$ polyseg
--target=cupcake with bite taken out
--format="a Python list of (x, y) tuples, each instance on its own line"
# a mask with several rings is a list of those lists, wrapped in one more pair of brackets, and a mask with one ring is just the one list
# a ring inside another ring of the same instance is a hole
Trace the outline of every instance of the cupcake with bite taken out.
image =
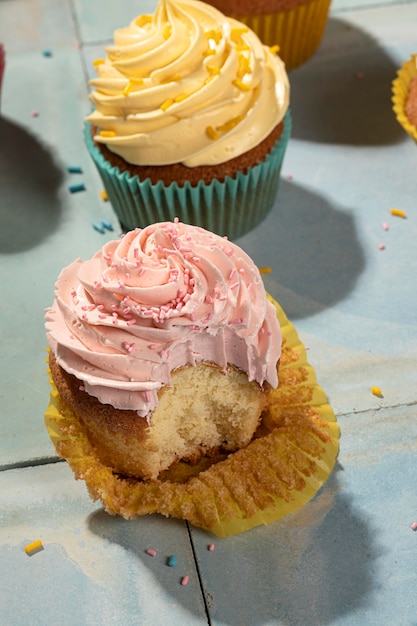
[(109, 241), (89, 261), (76, 260), (63, 270), (56, 281), (54, 303), (45, 311), (52, 391), (44, 422), (58, 454), (67, 460), (76, 477), (84, 480), (93, 499), (101, 499), (107, 512), (129, 519), (154, 512), (183, 519), (221, 536), (242, 532), (260, 524), (267, 524), (293, 511), (310, 499), (326, 480), (334, 464), (338, 448), (338, 429), (334, 415), (305, 358), (305, 350), (279, 305), (267, 295), (258, 268), (240, 247), (215, 233), (176, 221), (153, 224), (127, 233), (119, 240)]
[(91, 80), (93, 110), (86, 120), (85, 137), (87, 147), (97, 167), (110, 200), (124, 231), (179, 217), (181, 221), (201, 226), (218, 234), (236, 238), (255, 227), (268, 214), (275, 202), (281, 168), (291, 128), (288, 79), (283, 63), (274, 50), (262, 44), (253, 31), (208, 4), (194, 0), (159, 0), (154, 14), (137, 16), (127, 27), (115, 31), (113, 45), (106, 48), (105, 57), (94, 62), (98, 78)]

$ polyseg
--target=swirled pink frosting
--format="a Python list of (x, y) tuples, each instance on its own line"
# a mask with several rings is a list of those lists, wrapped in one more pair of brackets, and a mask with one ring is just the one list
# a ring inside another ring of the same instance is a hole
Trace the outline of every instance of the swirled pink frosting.
[(48, 343), (61, 367), (81, 380), (86, 391), (103, 403), (122, 409), (132, 409), (142, 416), (148, 416), (158, 403), (158, 391), (162, 386), (170, 384), (170, 373), (178, 367), (203, 361), (214, 363), (224, 369), (229, 363), (247, 373), (250, 380), (277, 386), (277, 364), (281, 350), (281, 333), (273, 305), (267, 300), (262, 279), (256, 266), (246, 253), (233, 243), (201, 228), (177, 222), (159, 223), (129, 232), (119, 240), (109, 242), (89, 261), (77, 260), (61, 271), (56, 283), (54, 304), (46, 312), (46, 327)]

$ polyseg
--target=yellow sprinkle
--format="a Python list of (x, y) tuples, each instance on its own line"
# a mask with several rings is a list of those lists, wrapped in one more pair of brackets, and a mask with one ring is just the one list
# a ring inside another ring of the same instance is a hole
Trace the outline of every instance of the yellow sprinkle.
[(217, 140), (219, 137), (218, 133), (215, 130), (212, 126), (208, 126), (206, 129), (206, 133), (209, 138), (213, 140)]
[(160, 81), (160, 84), (165, 84), (171, 82), (177, 82), (181, 80), (181, 75), (178, 73), (177, 73), (173, 75), (165, 78)]
[(166, 41), (169, 37), (170, 37), (172, 32), (172, 28), (171, 24), (168, 23), (164, 25), (163, 32), (163, 36)]
[(205, 34), (206, 38), (214, 40), (217, 44), (221, 41), (222, 37), (222, 31), (219, 29), (211, 29), (213, 30), (206, 31)]
[(100, 195), (103, 201), (108, 201), (108, 196), (106, 191), (105, 190), (101, 190), (100, 193)]
[(248, 51), (251, 49), (245, 44), (235, 44), (235, 47), (236, 51)]
[(219, 67), (210, 65), (207, 65), (207, 69), (211, 74), (215, 75), (220, 74), (220, 70), (221, 71)]
[(160, 109), (164, 111), (165, 111), (171, 106), (174, 104), (174, 100), (171, 98), (169, 99), (168, 99), (160, 105)]
[(391, 215), (400, 217), (405, 218), (406, 218), (406, 215), (405, 211), (399, 209), (393, 208), (390, 211)]
[(241, 36), (243, 34), (247, 33), (249, 29), (247, 27), (243, 26), (242, 27), (234, 28), (231, 29), (231, 37)]
[(263, 274), (271, 273), (272, 270), (271, 267), (259, 267), (259, 271), (262, 275)]
[(372, 386), (371, 390), (373, 394), (374, 395), (379, 397), (383, 397), (383, 396), (382, 392), (380, 388), (376, 386)]
[(140, 27), (142, 27), (152, 22), (152, 17), (153, 16), (144, 14), (145, 15), (140, 15), (135, 21), (136, 25)]
[(134, 84), (139, 85), (143, 84), (144, 81), (143, 78), (139, 78), (131, 77), (130, 80), (131, 83)]
[(239, 54), (238, 61), (239, 59), (239, 65), (237, 73), (238, 78), (242, 78), (246, 74), (251, 73), (251, 70), (248, 58), (242, 54)]
[(93, 60), (92, 64), (95, 68), (96, 67), (104, 63), (105, 62), (103, 58), (98, 58), (95, 60)]
[(29, 555), (30, 555), (43, 549), (43, 545), (41, 540), (37, 540), (25, 546), (25, 552)]
[(133, 85), (130, 80), (127, 85), (124, 87), (123, 91), (123, 95), (126, 96), (128, 95), (133, 88)]
[(241, 90), (244, 91), (250, 91), (251, 87), (250, 85), (245, 83), (239, 79), (236, 79), (232, 81), (233, 84)]
[(113, 131), (109, 130), (103, 130), (98, 134), (102, 137), (106, 137), (108, 138), (117, 136), (115, 135), (117, 134)]
[(204, 53), (204, 56), (211, 56), (215, 54), (215, 50), (213, 49), (208, 48)]
[(227, 132), (235, 127), (243, 120), (243, 116), (238, 116), (221, 125), (215, 128), (220, 132)]
[(275, 46), (271, 46), (269, 49), (272, 54), (277, 54), (279, 52), (280, 48), (280, 46), (278, 45), (273, 45)]
[(177, 103), (181, 102), (188, 98), (189, 97), (188, 94), (184, 93), (182, 93), (175, 97), (174, 101)]

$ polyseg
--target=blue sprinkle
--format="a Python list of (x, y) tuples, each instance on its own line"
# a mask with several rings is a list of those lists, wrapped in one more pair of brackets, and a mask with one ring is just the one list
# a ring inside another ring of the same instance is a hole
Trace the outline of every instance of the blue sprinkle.
[(52, 57), (52, 51), (50, 50), (44, 50), (43, 53), (42, 53), (44, 57)]
[(177, 557), (174, 555), (172, 555), (168, 557), (167, 564), (170, 567), (175, 567), (177, 564)]
[(101, 224), (106, 230), (113, 231), (113, 227), (111, 223), (107, 220), (102, 220)]
[(81, 167), (77, 166), (68, 166), (67, 171), (72, 174), (79, 174), (83, 173), (83, 171)]
[(96, 222), (92, 224), (94, 229), (98, 232), (102, 234), (106, 233), (105, 232), (105, 230), (98, 222), (97, 224)]
[(80, 192), (85, 190), (85, 187), (83, 183), (79, 183), (81, 184), (77, 184), (69, 186), (69, 191), (72, 193)]

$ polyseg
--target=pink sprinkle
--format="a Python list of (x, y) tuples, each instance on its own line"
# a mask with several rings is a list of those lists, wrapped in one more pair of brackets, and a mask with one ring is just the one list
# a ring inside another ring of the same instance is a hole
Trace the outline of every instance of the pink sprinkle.
[(213, 304), (214, 300), (213, 299), (210, 295), (206, 295), (205, 299), (206, 303), (211, 304)]
[(413, 531), (417, 531), (417, 522), (413, 522), (411, 526), (411, 528)]
[(384, 250), (385, 248), (385, 244), (381, 243), (378, 245), (378, 249), (380, 250)]
[(85, 387), (82, 385), (80, 385), (79, 388), (80, 391), (85, 391)]
[(382, 225), (383, 230), (388, 231), (389, 229), (389, 225), (385, 222), (383, 222)]
[(179, 218), (177, 217), (174, 218), (174, 223), (177, 224), (179, 223)]
[(130, 326), (136, 324), (136, 320), (133, 318), (128, 320), (127, 320), (126, 324)]
[(150, 548), (145, 551), (146, 553), (147, 554), (152, 557), (155, 557), (157, 553), (156, 552), (155, 550)]
[(38, 117), (39, 116), (39, 112), (35, 110), (33, 110), (31, 114), (33, 118), (34, 117)]
[(292, 174), (288, 174), (287, 177), (288, 180), (292, 180), (293, 179), (293, 175)]
[(147, 389), (145, 392), (145, 394), (146, 402), (150, 403), (151, 402), (151, 398), (150, 393)]
[(157, 349), (157, 345), (155, 344), (149, 344), (148, 347), (148, 349), (152, 350), (156, 350)]
[(211, 544), (209, 544), (208, 549), (210, 551), (214, 551), (215, 547), (213, 543)]
[(182, 586), (186, 586), (188, 584), (189, 580), (189, 576), (185, 575), (187, 576), (183, 576), (181, 580), (181, 584)]

